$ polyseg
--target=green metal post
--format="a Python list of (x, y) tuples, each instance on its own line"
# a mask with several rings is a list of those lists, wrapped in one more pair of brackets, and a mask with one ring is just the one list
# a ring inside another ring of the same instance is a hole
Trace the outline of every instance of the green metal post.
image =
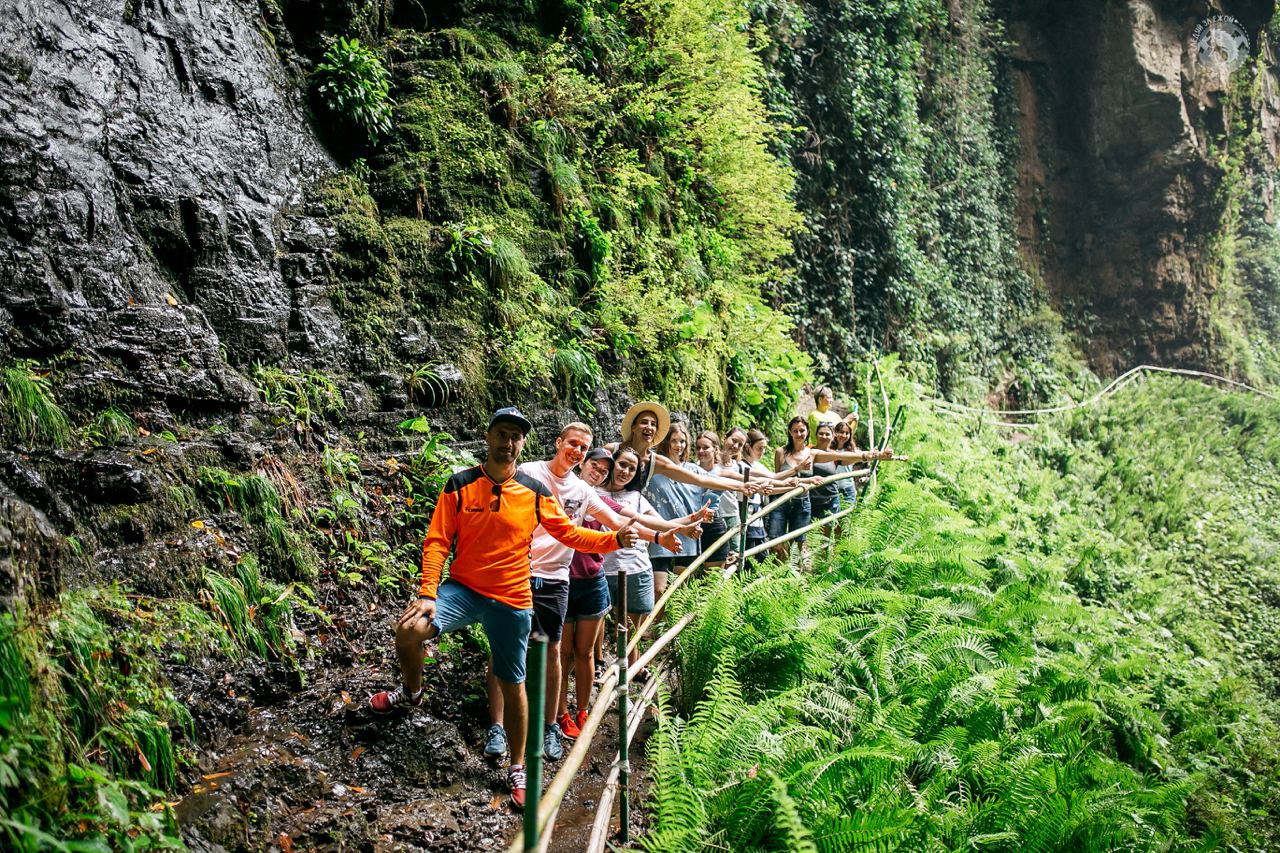
[(538, 814), (542, 790), (543, 762), (543, 722), (545, 711), (546, 660), (548, 637), (540, 632), (530, 635), (526, 687), (528, 699), (528, 727), (525, 756), (527, 777), (526, 800), (523, 813), (523, 848), (526, 853), (537, 850), (540, 840), (538, 822)]
[(617, 622), (618, 696), (619, 779), (618, 800), (620, 827), (620, 842), (625, 845), (629, 843), (629, 781), (628, 734), (628, 666), (627, 652), (628, 642), (627, 609), (627, 575), (621, 571), (617, 576), (619, 617)]

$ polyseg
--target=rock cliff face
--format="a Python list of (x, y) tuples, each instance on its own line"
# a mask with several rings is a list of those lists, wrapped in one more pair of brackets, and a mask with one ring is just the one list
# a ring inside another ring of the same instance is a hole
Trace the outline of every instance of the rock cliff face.
[[(74, 350), (92, 368), (88, 380), (149, 384), (157, 396), (181, 406), (227, 407), (249, 400), (252, 390), (219, 356), (220, 347), (232, 363), (280, 359), (310, 323), (286, 273), (297, 207), (309, 185), (332, 166), (305, 120), (297, 88), (286, 77), (267, 37), (257, 26), (257, 9), (237, 2), (131, 1), (59, 3), (4, 2), (1, 109), (8, 118), (0, 129), (0, 270), (10, 284), (0, 298), (0, 329), (9, 352), (44, 356)], [(105, 363), (122, 368), (114, 378), (99, 374)]]
[(1204, 4), (1142, 0), (1062, 4), (1040, 0), (1015, 0), (1009, 11), (1009, 35), (1013, 41), (1021, 152), (1018, 183), (1020, 248), (1028, 265), (1038, 271), (1069, 322), (1082, 332), (1094, 366), (1109, 374), (1141, 361), (1191, 366), (1219, 365), (1211, 327), (1211, 304), (1220, 283), (1220, 261), (1213, 256), (1213, 238), (1221, 231), (1223, 170), (1217, 163), (1228, 123), (1243, 118), (1258, 131), (1272, 164), (1280, 145), (1280, 88), (1273, 73), (1263, 74), (1260, 113), (1246, 117), (1231, 114), (1249, 106), (1226, 98), (1231, 79), (1200, 61), (1191, 38), (1197, 24), (1211, 13), (1227, 13), (1240, 20), (1257, 50), (1259, 34), (1273, 13), (1272, 3), (1237, 3), (1208, 11)]

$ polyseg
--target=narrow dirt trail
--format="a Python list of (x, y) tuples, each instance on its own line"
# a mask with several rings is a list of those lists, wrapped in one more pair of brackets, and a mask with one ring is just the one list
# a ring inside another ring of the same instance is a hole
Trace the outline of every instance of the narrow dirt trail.
[[(382, 717), (367, 711), (367, 695), (396, 683), (391, 627), (399, 607), (353, 602), (327, 608), (333, 624), (304, 625), (313, 652), (294, 666), (250, 659), (203, 668), (180, 667), (169, 670), (176, 689), (194, 715), (199, 743), (198, 768), (187, 777), (192, 789), (174, 805), (187, 843), (195, 851), (430, 851), (504, 850), (520, 828), (520, 816), (509, 807), (505, 768), (482, 760), (482, 745), (488, 722), (483, 679), (485, 654), (470, 640), (448, 643), (444, 652), (429, 647), (425, 674), (426, 698), (421, 708)], [(551, 850), (576, 852), (585, 848), (602, 784), (616, 751), (616, 721), (610, 713), (565, 802)], [(559, 762), (547, 762), (548, 781)]]

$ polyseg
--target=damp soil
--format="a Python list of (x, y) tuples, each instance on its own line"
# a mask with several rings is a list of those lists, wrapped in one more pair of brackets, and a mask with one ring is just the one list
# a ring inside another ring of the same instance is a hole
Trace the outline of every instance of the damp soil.
[[(194, 716), (197, 737), (195, 766), (187, 773), (187, 791), (173, 805), (188, 845), (195, 851), (462, 851), (506, 849), (519, 830), (521, 818), (509, 803), (505, 764), (488, 764), (481, 755), (488, 719), (483, 680), (485, 653), (473, 642), (450, 643), (445, 654), (429, 647), (425, 676), (426, 696), (421, 707), (384, 716), (369, 712), (366, 697), (397, 682), (391, 626), (400, 609), (390, 604), (352, 602), (328, 607), (329, 622), (306, 626), (310, 651), (295, 664), (244, 660), (232, 665), (170, 668), (169, 677)], [(603, 782), (616, 753), (616, 720), (609, 714), (560, 811), (551, 851), (580, 851), (586, 848)], [(648, 788), (642, 761), (632, 759), (632, 839), (645, 829), (637, 801)], [(643, 756), (643, 740), (653, 726), (651, 716), (642, 727), (633, 754)], [(560, 763), (547, 761), (548, 780)]]

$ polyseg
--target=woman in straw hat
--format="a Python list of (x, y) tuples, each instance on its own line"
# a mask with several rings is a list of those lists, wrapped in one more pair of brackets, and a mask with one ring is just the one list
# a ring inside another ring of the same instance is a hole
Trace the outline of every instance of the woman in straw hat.
[(670, 427), (670, 414), (663, 405), (654, 401), (643, 401), (633, 404), (623, 418), (621, 428), (622, 439), (621, 446), (633, 449), (641, 461), (639, 469), (627, 488), (642, 492), (656, 472), (673, 480), (716, 490), (727, 490), (754, 494), (760, 487), (754, 483), (743, 483), (742, 480), (705, 473), (681, 465), (653, 449), (666, 437)]

